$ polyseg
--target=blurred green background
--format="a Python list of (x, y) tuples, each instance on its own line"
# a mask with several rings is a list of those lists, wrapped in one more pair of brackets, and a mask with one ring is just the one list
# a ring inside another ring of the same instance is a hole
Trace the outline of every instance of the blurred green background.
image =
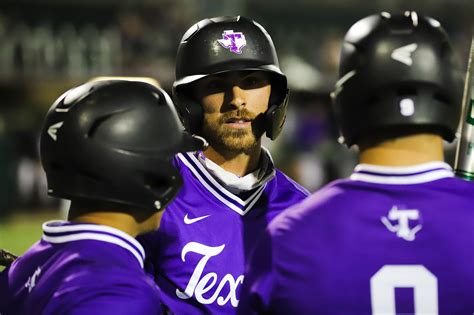
[(41, 227), (43, 222), (55, 219), (59, 219), (61, 215), (56, 211), (44, 211), (34, 214), (26, 213), (26, 211), (13, 216), (7, 221), (0, 222), (0, 248), (5, 249), (14, 254), (21, 254), (33, 244), (41, 238), (42, 232)]

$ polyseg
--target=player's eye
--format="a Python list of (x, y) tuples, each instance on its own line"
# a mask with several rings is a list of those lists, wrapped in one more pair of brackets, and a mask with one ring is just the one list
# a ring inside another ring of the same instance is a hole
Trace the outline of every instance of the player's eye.
[(265, 85), (269, 84), (268, 78), (264, 75), (257, 74), (253, 74), (244, 78), (240, 83), (240, 87), (246, 89), (252, 89), (261, 87)]
[(198, 82), (195, 86), (195, 94), (199, 97), (201, 97), (207, 95), (219, 93), (223, 92), (225, 89), (225, 83), (222, 79), (214, 77), (210, 77), (199, 81)]
[(246, 78), (242, 81), (242, 86), (245, 87), (252, 87), (256, 86), (259, 81), (258, 78), (254, 77), (255, 76), (251, 76)]
[(224, 88), (224, 84), (222, 80), (217, 79), (213, 79), (209, 81), (208, 81), (206, 85), (206, 88), (209, 90), (213, 90), (213, 91), (217, 90), (221, 90)]

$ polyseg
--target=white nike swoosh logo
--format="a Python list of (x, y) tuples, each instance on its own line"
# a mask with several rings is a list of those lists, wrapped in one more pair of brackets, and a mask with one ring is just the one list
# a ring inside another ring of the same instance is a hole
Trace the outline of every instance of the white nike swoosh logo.
[(195, 223), (206, 218), (210, 216), (210, 215), (203, 216), (190, 219), (189, 217), (188, 219), (188, 214), (186, 214), (184, 218), (184, 223), (188, 225), (191, 224)]

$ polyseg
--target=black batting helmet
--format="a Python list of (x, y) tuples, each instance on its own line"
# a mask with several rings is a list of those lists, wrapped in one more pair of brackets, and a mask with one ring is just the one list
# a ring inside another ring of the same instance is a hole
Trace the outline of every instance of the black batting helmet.
[(176, 80), (173, 86), (173, 94), (175, 103), (186, 127), (193, 133), (199, 133), (202, 127), (203, 111), (201, 105), (191, 97), (188, 86), (197, 80), (213, 74), (218, 74), (230, 71), (253, 70), (265, 71), (271, 75), (272, 92), (269, 107), (266, 113), (266, 133), (269, 138), (274, 139), (279, 135), (284, 123), (287, 109), (289, 92), (286, 77), (280, 69), (275, 47), (270, 36), (262, 26), (251, 19), (239, 16), (235, 17), (219, 17), (202, 20), (191, 27), (184, 35), (179, 45), (176, 60)]
[(376, 131), (387, 131), (394, 135), (404, 132), (419, 132), (423, 130), (440, 134), (447, 142), (454, 139), (460, 116), (462, 92), (462, 74), (447, 35), (439, 22), (429, 17), (420, 16), (411, 10), (401, 14), (390, 14), (385, 12), (369, 16), (355, 23), (349, 30), (345, 36), (341, 52), (339, 76), (333, 95), (336, 117), (339, 123), (343, 140), (348, 146), (358, 143), (361, 135), (372, 134)]
[(82, 199), (127, 206), (132, 209), (157, 211), (165, 207), (183, 184), (178, 171), (172, 165), (172, 158), (176, 152), (200, 150), (204, 142), (187, 133), (181, 123), (170, 98), (163, 90), (147, 83), (118, 80), (108, 80), (87, 83), (66, 92), (53, 105), (47, 113), (41, 135), (40, 153), (42, 162), (48, 181), (48, 193), (53, 196), (69, 199)]

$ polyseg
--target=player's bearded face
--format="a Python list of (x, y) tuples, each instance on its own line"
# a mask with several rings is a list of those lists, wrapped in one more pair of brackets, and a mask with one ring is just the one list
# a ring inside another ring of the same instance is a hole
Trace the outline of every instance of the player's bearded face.
[[(223, 113), (214, 118), (213, 115), (204, 115), (204, 120), (202, 134), (213, 146), (222, 148), (232, 152), (248, 152), (260, 143), (258, 141), (264, 133), (264, 116), (252, 113), (244, 108), (244, 109)], [(237, 126), (239, 125), (246, 124), (246, 126)]]
[(204, 111), (204, 116), (202, 134), (215, 149), (221, 149), (232, 152), (245, 153), (260, 145), (260, 139), (265, 130), (265, 113), (268, 108), (271, 89), (268, 76), (262, 72), (250, 72), (246, 71), (217, 76), (208, 77), (199, 84), (199, 93), (202, 93), (200, 98)]

